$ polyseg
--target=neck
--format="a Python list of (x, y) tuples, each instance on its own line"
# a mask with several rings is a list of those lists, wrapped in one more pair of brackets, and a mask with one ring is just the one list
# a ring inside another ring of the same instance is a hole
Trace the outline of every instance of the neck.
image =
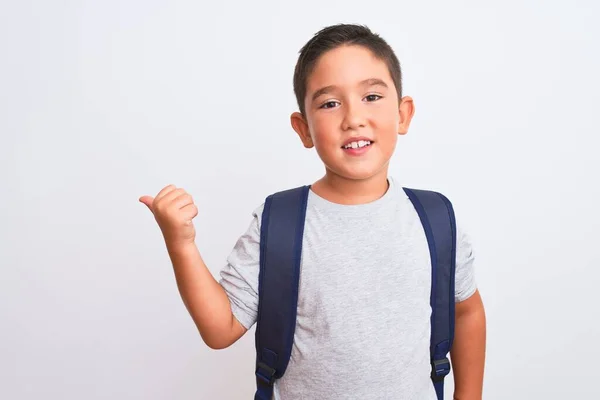
[(326, 175), (318, 181), (313, 184), (311, 188), (316, 194), (331, 202), (346, 205), (354, 205), (372, 202), (382, 197), (387, 191), (389, 187), (387, 173), (387, 168), (385, 168), (373, 176), (365, 179), (351, 179), (343, 177), (327, 170)]

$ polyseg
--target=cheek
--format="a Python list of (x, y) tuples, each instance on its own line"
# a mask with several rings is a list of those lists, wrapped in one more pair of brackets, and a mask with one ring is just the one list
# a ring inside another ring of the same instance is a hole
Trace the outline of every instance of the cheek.
[(378, 110), (377, 116), (374, 120), (376, 124), (377, 138), (380, 143), (384, 145), (380, 148), (386, 156), (387, 156), (394, 151), (398, 138), (399, 117), (396, 109), (392, 107), (386, 107)]
[(335, 130), (336, 122), (332, 115), (321, 115), (318, 117), (313, 119), (310, 129), (312, 133), (314, 143), (316, 147), (321, 147), (328, 146), (333, 143), (336, 139), (334, 134)]
[(394, 104), (390, 104), (385, 107), (378, 109), (377, 121), (379, 126), (387, 131), (391, 130), (397, 133), (398, 128), (400, 120), (398, 110), (392, 105)]

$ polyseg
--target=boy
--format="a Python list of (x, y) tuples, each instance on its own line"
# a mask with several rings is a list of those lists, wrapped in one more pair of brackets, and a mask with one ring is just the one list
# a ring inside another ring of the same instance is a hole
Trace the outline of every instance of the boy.
[[(402, 95), (400, 65), (393, 51), (383, 39), (362, 25), (335, 25), (321, 30), (301, 50), (294, 76), (294, 89), (300, 111), (291, 114), (291, 124), (306, 148), (315, 148), (325, 167), (325, 175), (311, 186), (306, 211), (296, 323), (291, 357), (285, 374), (274, 386), (274, 399), (437, 399), (432, 383), (429, 351), (430, 327), (431, 260), (423, 227), (413, 206), (399, 184), (388, 173), (388, 166), (399, 135), (406, 134), (415, 109), (412, 99)], [(236, 244), (218, 283), (206, 267), (194, 243), (195, 233), (192, 221), (198, 212), (191, 196), (182, 189), (168, 185), (154, 198), (147, 196), (139, 198), (153, 213), (162, 231), (175, 272), (182, 299), (206, 344), (215, 350), (231, 346), (256, 322), (258, 306), (258, 283), (261, 216), (264, 204), (255, 209), (253, 222)], [(455, 380), (455, 400), (481, 399), (485, 348), (485, 313), (473, 276), (473, 258), (470, 241), (458, 225), (457, 232), (455, 298), (456, 302), (455, 335), (451, 356)]]

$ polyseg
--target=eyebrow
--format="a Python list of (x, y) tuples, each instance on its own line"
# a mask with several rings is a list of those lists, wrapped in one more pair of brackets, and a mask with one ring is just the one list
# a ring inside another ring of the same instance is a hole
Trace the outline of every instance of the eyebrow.
[[(370, 78), (364, 80), (359, 83), (360, 86), (381, 86), (388, 89), (388, 85), (382, 80), (377, 78)], [(321, 88), (316, 91), (315, 92), (312, 97), (313, 102), (320, 96), (324, 94), (328, 93), (338, 88), (334, 85), (330, 85)]]

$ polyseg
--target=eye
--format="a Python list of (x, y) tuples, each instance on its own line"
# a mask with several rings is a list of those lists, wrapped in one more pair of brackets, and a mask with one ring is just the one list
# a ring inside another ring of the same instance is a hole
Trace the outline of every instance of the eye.
[(369, 102), (372, 102), (380, 99), (382, 96), (374, 94), (370, 94), (365, 97)]
[(319, 107), (319, 108), (324, 109), (333, 108), (338, 103), (335, 101), (328, 101)]

